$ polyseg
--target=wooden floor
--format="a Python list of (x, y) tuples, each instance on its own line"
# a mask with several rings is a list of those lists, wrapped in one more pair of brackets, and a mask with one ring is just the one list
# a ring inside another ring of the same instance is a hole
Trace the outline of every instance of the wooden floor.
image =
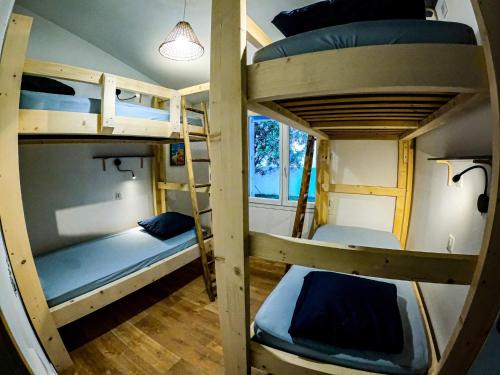
[[(149, 374), (209, 375), (223, 374), (223, 359), (216, 302), (211, 303), (205, 293), (200, 263), (195, 262), (142, 289), (98, 311), (62, 328), (61, 334), (76, 366), (64, 374)], [(282, 265), (261, 260), (251, 260), (251, 313), (253, 318), (260, 305), (282, 276), (284, 268)]]

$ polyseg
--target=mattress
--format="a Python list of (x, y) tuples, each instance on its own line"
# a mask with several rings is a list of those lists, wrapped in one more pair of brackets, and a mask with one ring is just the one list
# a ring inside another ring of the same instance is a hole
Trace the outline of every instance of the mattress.
[(161, 240), (145, 232), (140, 226), (123, 232), (98, 238), (94, 240), (77, 244), (35, 257), (35, 263), (45, 296), (50, 307), (57, 305), (135, 272), (173, 255), (197, 243), (195, 229), (191, 230), (166, 240)]
[[(96, 99), (77, 96), (63, 95), (54, 94), (22, 90), (20, 98), (20, 109), (29, 109), (87, 113), (92, 113), (99, 114), (101, 111), (101, 99)], [(168, 111), (125, 102), (116, 100), (116, 105), (115, 112), (117, 116), (121, 116), (148, 119), (152, 120), (167, 121), (171, 119)], [(188, 117), (188, 121), (191, 125), (202, 126), (201, 118), (193, 117)]]
[[(288, 332), (298, 296), (301, 290), (304, 277), (315, 269), (299, 266), (292, 266), (263, 304), (257, 313), (254, 324), (255, 335), (253, 339), (258, 342), (284, 351), (327, 363), (368, 371), (393, 374), (425, 374), (428, 367), (428, 351), (427, 340), (420, 311), (411, 282), (368, 277), (366, 278), (394, 283), (397, 287), (398, 305), (402, 319), (404, 335), (404, 349), (402, 353), (392, 354), (338, 348), (312, 341), (307, 346), (295, 344)], [(366, 245), (396, 249), (400, 248), (398, 241), (391, 233), (360, 228), (326, 225), (319, 228), (314, 237), (315, 240), (357, 245)]]
[(358, 22), (319, 29), (297, 35), (277, 41), (257, 51), (252, 59), (254, 63), (290, 56), (313, 52), (373, 45), (406, 44), (431, 43), (456, 44), (477, 44), (475, 34), (469, 26), (459, 23), (439, 21), (413, 20), (384, 20), (382, 21), (374, 21)]

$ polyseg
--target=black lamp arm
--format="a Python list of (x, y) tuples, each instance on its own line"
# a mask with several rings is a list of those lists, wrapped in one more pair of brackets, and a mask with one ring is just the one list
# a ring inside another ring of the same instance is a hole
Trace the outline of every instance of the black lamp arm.
[(485, 177), (485, 183), (484, 194), (487, 194), (488, 182), (488, 173), (485, 167), (478, 165), (474, 166), (472, 166), (455, 175), (452, 179), (455, 183), (459, 181), (462, 175), (470, 171), (471, 170), (476, 169), (478, 168), (483, 170)]

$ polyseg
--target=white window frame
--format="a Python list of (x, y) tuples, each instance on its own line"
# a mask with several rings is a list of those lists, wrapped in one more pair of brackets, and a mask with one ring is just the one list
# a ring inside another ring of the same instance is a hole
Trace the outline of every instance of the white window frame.
[[(255, 206), (265, 205), (285, 207), (288, 208), (297, 208), (297, 201), (289, 200), (289, 126), (279, 122), (280, 128), (280, 180), (280, 198), (278, 199), (262, 198), (249, 196), (249, 203)], [(253, 148), (249, 147), (249, 177), (252, 172), (251, 162), (252, 158)], [(253, 127), (249, 126), (249, 145), (250, 147), (250, 142), (253, 142)], [(307, 202), (307, 210), (309, 211), (314, 208), (315, 202)]]

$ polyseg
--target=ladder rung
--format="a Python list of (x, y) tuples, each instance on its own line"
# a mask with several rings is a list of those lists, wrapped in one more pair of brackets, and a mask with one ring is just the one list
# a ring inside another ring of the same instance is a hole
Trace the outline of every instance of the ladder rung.
[(191, 112), (200, 113), (198, 114), (203, 114), (206, 113), (202, 110), (190, 107), (186, 107), (186, 110)]
[(199, 212), (200, 216), (202, 214), (208, 213), (212, 211), (212, 208), (207, 208), (209, 209), (200, 210)]
[(205, 235), (204, 240), (205, 240), (213, 238), (213, 236), (214, 235), (210, 234), (206, 236)]
[(194, 136), (206, 138), (207, 136), (206, 134), (202, 133), (192, 132), (188, 132), (189, 135)]
[(205, 183), (203, 184), (195, 184), (195, 188), (198, 188), (209, 187), (212, 185), (209, 183)]
[(208, 158), (194, 158), (193, 157), (192, 162), (210, 162), (210, 159)]

